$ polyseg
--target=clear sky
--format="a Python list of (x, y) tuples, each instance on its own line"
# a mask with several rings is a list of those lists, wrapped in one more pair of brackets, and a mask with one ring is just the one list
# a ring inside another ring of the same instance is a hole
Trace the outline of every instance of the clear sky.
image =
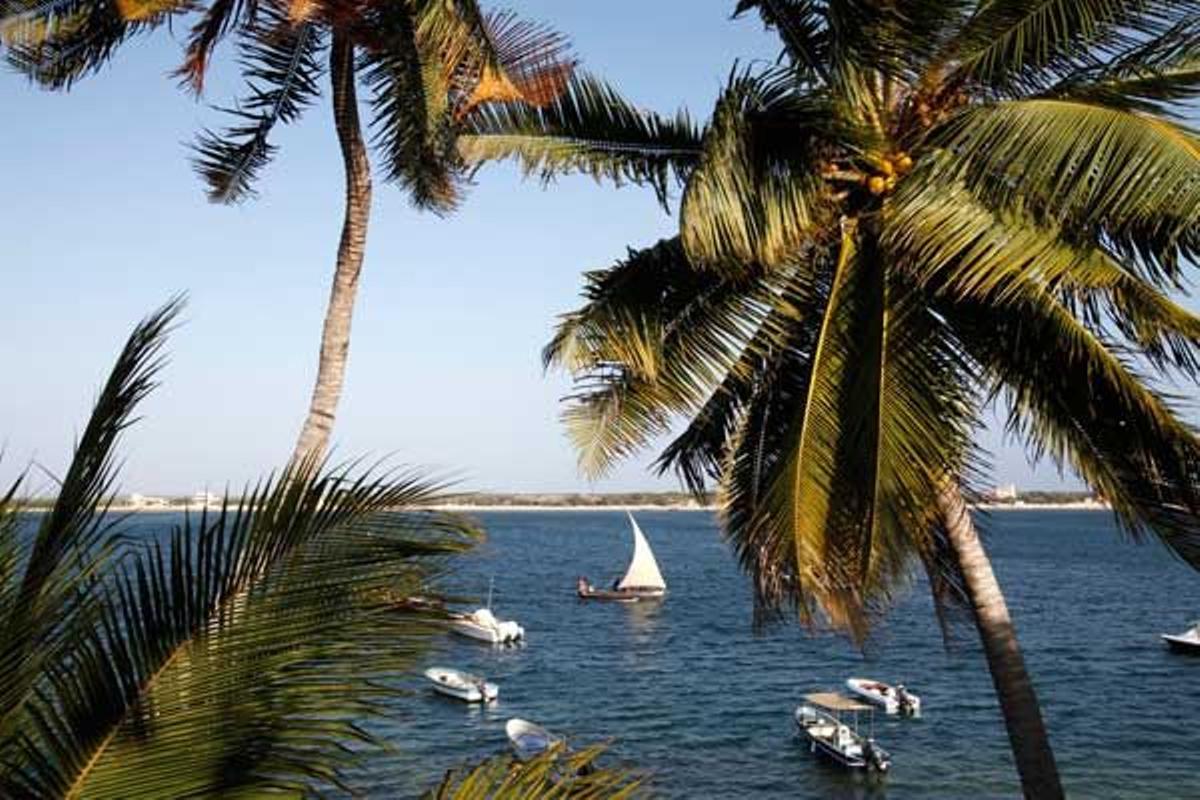
[[(236, 207), (209, 205), (189, 165), (185, 145), (199, 128), (223, 122), (205, 103), (229, 104), (240, 86), (225, 44), (202, 104), (181, 93), (166, 74), (180, 59), (179, 33), (162, 29), (127, 46), (112, 66), (63, 95), (41, 92), (13, 73), (0, 73), (5, 124), (0, 132), (0, 168), (3, 173), (0, 359), (5, 379), (0, 399), (1, 478), (33, 460), (59, 473), (122, 339), (136, 320), (180, 290), (190, 294), (186, 325), (175, 334), (163, 386), (143, 407), (144, 419), (125, 439), (123, 490), (175, 494), (240, 485), (282, 462), (290, 451), (307, 403), (342, 212), (342, 175), (330, 116), (324, 103), (275, 135), (280, 157), (263, 172), (259, 198)], [(595, 185), (589, 178), (567, 179), (546, 192), (509, 167), (487, 169), (459, 213), (447, 220), (415, 213), (398, 190), (377, 181), (368, 248), (356, 314), (347, 383), (334, 436), (339, 455), (386, 454), (456, 476), (464, 487), (508, 491), (626, 490), (677, 486), (646, 472), (650, 454), (592, 486), (580, 477), (557, 417), (567, 384), (562, 375), (543, 376), (538, 355), (558, 314), (577, 305), (581, 271), (607, 265), (630, 245), (645, 245), (672, 232), (673, 222), (644, 190)], [(730, 1), (565, 3), (560, 0), (513, 0), (515, 10), (569, 33), (585, 68), (606, 75), (638, 103), (666, 111), (685, 104), (699, 118), (705, 117), (734, 60), (770, 59), (777, 47), (754, 19), (729, 21)], [(1029, 486), (1058, 486), (1053, 468), (1031, 472), (1022, 455), (989, 430), (981, 441), (995, 456), (997, 481)]]

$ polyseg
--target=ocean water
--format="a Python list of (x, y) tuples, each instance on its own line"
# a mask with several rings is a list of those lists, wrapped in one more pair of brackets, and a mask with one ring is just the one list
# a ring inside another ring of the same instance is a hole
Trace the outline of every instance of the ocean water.
[[(414, 693), (401, 701), (402, 719), (381, 730), (399, 751), (367, 766), (370, 797), (415, 797), (450, 768), (506, 749), (504, 722), (514, 716), (531, 719), (582, 744), (611, 740), (608, 763), (635, 767), (648, 774), (653, 795), (670, 798), (1002, 798), (1020, 794), (993, 688), (973, 629), (960, 629), (955, 647), (947, 651), (923, 583), (915, 582), (866, 655), (839, 637), (807, 633), (794, 624), (753, 632), (749, 589), (709, 512), (638, 512), (670, 588), (663, 603), (583, 604), (574, 595), (575, 578), (585, 573), (599, 586), (624, 571), (632, 547), (623, 512), (482, 512), (489, 540), (457, 565), (452, 588), (483, 597), (494, 578), (494, 611), (526, 626), (528, 641), (524, 647), (499, 649), (448, 634), (422, 667), (436, 664), (476, 671), (501, 684), (500, 701), (483, 710), (433, 695), (417, 674), (398, 679)], [(989, 551), (1015, 620), (1069, 796), (1079, 798), (1200, 798), (1200, 659), (1168, 653), (1157, 634), (1182, 630), (1200, 615), (1200, 576), (1154, 543), (1134, 546), (1122, 538), (1105, 511), (995, 511), (985, 522)], [(893, 768), (881, 782), (863, 781), (817, 759), (794, 734), (790, 715), (804, 692), (840, 688), (849, 675), (905, 683), (923, 698), (924, 716), (914, 721), (876, 716), (876, 738), (893, 756)]]

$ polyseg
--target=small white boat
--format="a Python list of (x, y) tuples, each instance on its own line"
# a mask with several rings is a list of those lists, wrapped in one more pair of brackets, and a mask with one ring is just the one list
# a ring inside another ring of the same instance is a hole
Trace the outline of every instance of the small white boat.
[(1192, 628), (1183, 633), (1174, 635), (1166, 634), (1162, 634), (1161, 637), (1173, 651), (1194, 654), (1200, 654), (1200, 622), (1197, 622)]
[(805, 702), (794, 711), (794, 720), (799, 732), (808, 738), (812, 752), (825, 757), (846, 768), (884, 773), (891, 767), (890, 755), (875, 743), (871, 735), (863, 736), (859, 729), (859, 715), (866, 713), (869, 725), (873, 726), (874, 707), (839, 694), (826, 692), (805, 695)]
[(882, 682), (859, 678), (851, 678), (846, 681), (846, 685), (850, 692), (869, 703), (882, 707), (887, 714), (900, 714), (919, 716), (921, 712), (921, 701), (919, 697), (906, 690), (903, 684), (892, 686)]
[(582, 599), (621, 602), (636, 602), (640, 600), (662, 598), (666, 591), (666, 585), (654, 555), (646, 538), (631, 513), (627, 511), (633, 534), (634, 548), (631, 560), (624, 577), (616, 581), (611, 589), (598, 589), (591, 585), (584, 575), (577, 580), (577, 594)]
[(452, 669), (435, 667), (426, 670), (424, 674), (432, 682), (434, 690), (441, 694), (470, 703), (489, 702), (496, 700), (500, 689), (495, 683), (488, 682), (482, 677)]
[(552, 734), (537, 724), (518, 718), (513, 718), (506, 721), (505, 730), (507, 735), (517, 756), (522, 759), (532, 758), (565, 741), (563, 737)]
[(470, 638), (495, 644), (515, 643), (524, 639), (525, 633), (524, 628), (514, 621), (498, 620), (489, 608), (481, 608), (469, 614), (452, 614), (447, 623), (452, 631)]

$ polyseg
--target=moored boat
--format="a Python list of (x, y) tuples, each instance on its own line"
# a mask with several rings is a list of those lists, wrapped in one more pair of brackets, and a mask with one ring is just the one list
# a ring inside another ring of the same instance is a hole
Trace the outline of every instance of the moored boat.
[(506, 721), (505, 732), (517, 756), (522, 759), (532, 758), (565, 741), (563, 737), (550, 733), (544, 728), (532, 722), (518, 718), (513, 718)]
[(425, 676), (432, 682), (434, 690), (441, 694), (470, 703), (491, 702), (497, 699), (500, 687), (482, 677), (450, 668), (433, 667), (425, 671)]
[(794, 720), (799, 732), (808, 738), (811, 751), (849, 769), (884, 773), (891, 767), (890, 755), (878, 745), (870, 735), (863, 736), (859, 728), (859, 716), (866, 713), (869, 726), (873, 724), (874, 707), (837, 693), (825, 692), (806, 695), (803, 703), (794, 711)]
[(921, 701), (918, 696), (908, 691), (903, 684), (892, 686), (883, 682), (860, 678), (850, 678), (845, 682), (849, 691), (864, 701), (883, 708), (887, 714), (900, 714), (919, 716), (921, 712)]
[(500, 620), (487, 608), (481, 608), (469, 614), (452, 614), (446, 623), (453, 632), (474, 639), (495, 644), (515, 643), (523, 640), (525, 635), (524, 628), (512, 620)]
[(1162, 634), (1161, 637), (1173, 651), (1192, 654), (1200, 655), (1200, 622), (1196, 622), (1192, 628), (1182, 634)]
[(586, 577), (582, 576), (577, 581), (577, 595), (582, 599), (621, 602), (635, 602), (646, 599), (658, 599), (665, 595), (666, 585), (654, 555), (646, 538), (632, 515), (628, 514), (634, 541), (634, 552), (625, 575), (614, 583), (612, 589), (597, 589), (589, 583)]

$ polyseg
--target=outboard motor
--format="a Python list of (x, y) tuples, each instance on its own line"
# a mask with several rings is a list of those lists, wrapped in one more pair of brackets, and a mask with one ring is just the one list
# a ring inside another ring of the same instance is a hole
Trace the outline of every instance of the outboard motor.
[(864, 745), (863, 754), (869, 768), (873, 769), (879, 772), (886, 772), (890, 766), (890, 756), (884, 749), (877, 745), (873, 739), (867, 739)]

